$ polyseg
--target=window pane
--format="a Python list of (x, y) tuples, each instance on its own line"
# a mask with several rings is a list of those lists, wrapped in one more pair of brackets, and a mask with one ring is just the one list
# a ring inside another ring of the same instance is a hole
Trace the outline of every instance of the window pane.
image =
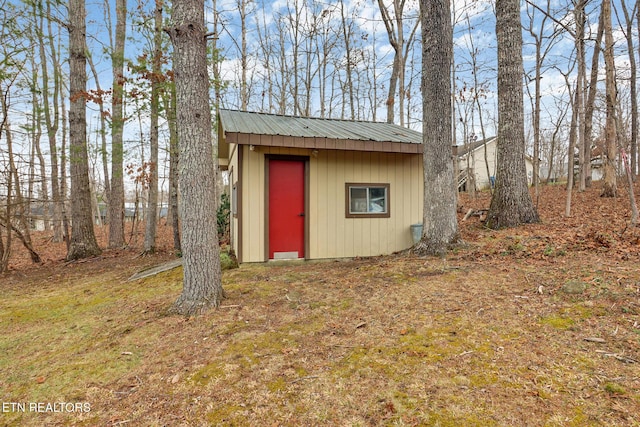
[(368, 212), (373, 213), (384, 213), (387, 211), (386, 206), (386, 188), (382, 187), (373, 187), (369, 189), (369, 208)]
[(367, 213), (367, 189), (363, 188), (352, 187), (350, 190), (350, 213)]

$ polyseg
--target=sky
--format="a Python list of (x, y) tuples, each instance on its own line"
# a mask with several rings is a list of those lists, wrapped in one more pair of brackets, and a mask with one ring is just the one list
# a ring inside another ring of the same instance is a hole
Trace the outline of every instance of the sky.
[[(497, 116), (495, 19), (492, 0), (455, 0), (452, 4), (452, 20), (454, 24), (454, 38), (456, 89), (456, 140), (460, 145), (466, 138), (479, 137), (483, 126), (488, 137), (495, 134)], [(345, 0), (344, 9), (354, 35), (355, 50), (363, 60), (356, 62), (353, 77), (358, 79), (360, 90), (356, 95), (358, 119), (384, 121), (386, 117), (385, 97), (393, 54), (376, 0)], [(247, 22), (248, 30), (249, 72), (251, 88), (248, 110), (263, 111), (270, 106), (263, 95), (266, 81), (277, 77), (275, 71), (280, 64), (273, 58), (267, 62), (259, 60), (261, 46), (260, 37), (267, 29), (272, 47), (283, 32), (276, 30), (294, 19), (288, 9), (296, 0), (254, 0)], [(575, 43), (567, 34), (555, 39), (544, 63), (544, 73), (541, 80), (543, 109), (542, 118), (544, 132), (551, 132), (567, 108), (568, 92), (565, 73), (570, 84), (574, 82), (575, 71), (572, 67)], [(217, 42), (223, 59), (220, 65), (222, 76), (227, 85), (223, 95), (223, 107), (240, 108), (238, 93), (240, 23), (236, 0), (217, 0), (216, 9), (221, 21)], [(101, 88), (108, 89), (111, 85), (109, 24), (115, 24), (114, 0), (89, 0), (87, 4), (87, 43), (98, 71)], [(346, 112), (339, 107), (340, 92), (346, 80), (344, 51), (334, 50), (334, 62), (327, 70), (327, 80), (333, 79), (333, 92), (320, 98), (315, 84), (309, 114), (319, 116), (323, 104), (334, 118)], [(531, 106), (526, 89), (532, 90), (532, 74), (535, 52), (528, 29), (531, 14), (533, 14), (533, 28), (536, 33), (541, 33), (543, 15), (522, 1), (523, 34), (524, 38), (523, 55), (524, 67), (529, 79), (525, 79), (525, 108), (527, 132), (531, 133)], [(406, 78), (410, 85), (411, 100), (408, 126), (421, 131), (420, 80), (420, 30), (409, 59), (414, 66), (406, 71)], [(334, 38), (339, 36), (341, 13), (338, 2), (316, 0), (312, 9), (300, 7), (297, 18), (308, 24), (320, 15), (321, 28), (328, 28)], [(144, 114), (138, 116), (133, 113), (133, 103), (129, 103), (130, 120), (127, 124), (128, 152), (131, 161), (139, 162), (143, 152), (140, 142), (148, 139), (148, 120)], [(127, 58), (134, 61), (144, 47), (149, 45), (149, 39), (138, 25), (130, 22), (128, 26)], [(616, 63), (618, 75), (624, 77), (628, 71), (628, 57), (625, 52), (624, 38), (614, 13), (614, 24), (617, 54)], [(549, 0), (557, 20), (570, 25), (571, 17), (566, 1)], [(417, 0), (409, 0), (406, 7), (405, 34), (409, 33), (418, 15)], [(98, 137), (97, 106), (89, 103), (90, 141), (93, 145)], [(587, 31), (595, 31), (600, 2), (590, 1), (587, 8), (589, 23)], [(481, 95), (480, 101), (482, 116), (469, 98), (476, 78)], [(149, 10), (153, 3), (129, 1), (129, 11)], [(213, 2), (206, 1), (206, 21), (213, 32)], [(557, 26), (547, 18), (543, 33), (549, 37)], [(290, 66), (293, 51), (290, 42), (286, 48), (285, 66)], [(628, 83), (619, 79), (620, 96), (628, 96)], [(66, 14), (65, 2), (53, 14), (63, 21)], [(589, 68), (593, 42), (587, 42), (587, 60)], [(61, 44), (66, 43), (66, 32), (55, 26), (61, 33)], [(367, 80), (365, 72), (376, 75), (376, 81)], [(161, 130), (161, 138), (167, 139), (166, 124)], [(91, 76), (88, 83), (90, 88), (96, 88), (96, 83)], [(376, 100), (368, 99), (375, 87)], [(615, 0), (614, 4), (620, 12), (620, 0)], [(477, 68), (471, 65), (475, 58)], [(110, 13), (105, 15), (107, 5)], [(545, 39), (545, 46), (551, 42)]]

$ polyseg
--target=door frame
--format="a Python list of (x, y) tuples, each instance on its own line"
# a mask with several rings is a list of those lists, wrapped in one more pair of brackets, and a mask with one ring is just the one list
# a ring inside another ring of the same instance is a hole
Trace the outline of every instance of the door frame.
[(265, 199), (264, 218), (265, 216), (264, 239), (264, 257), (265, 261), (269, 261), (269, 250), (270, 246), (269, 235), (269, 202), (270, 198), (269, 189), (269, 176), (270, 160), (281, 160), (302, 162), (304, 170), (303, 174), (304, 184), (304, 208), (305, 212), (304, 221), (304, 260), (309, 259), (309, 252), (310, 248), (309, 241), (309, 225), (310, 221), (309, 196), (310, 160), (310, 156), (265, 154), (265, 190), (264, 188)]

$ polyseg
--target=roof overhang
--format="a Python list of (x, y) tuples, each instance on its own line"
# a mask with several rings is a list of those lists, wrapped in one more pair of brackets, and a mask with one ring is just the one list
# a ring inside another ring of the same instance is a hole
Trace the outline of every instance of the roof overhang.
[(220, 146), (219, 154), (221, 158), (224, 152), (228, 157), (229, 143), (244, 145), (296, 148), (323, 150), (360, 151), (375, 152), (382, 152), (412, 154), (419, 154), (423, 152), (422, 144), (418, 144), (394, 142), (354, 140), (316, 137), (298, 137), (275, 135), (264, 135), (226, 132), (224, 135), (225, 147)]

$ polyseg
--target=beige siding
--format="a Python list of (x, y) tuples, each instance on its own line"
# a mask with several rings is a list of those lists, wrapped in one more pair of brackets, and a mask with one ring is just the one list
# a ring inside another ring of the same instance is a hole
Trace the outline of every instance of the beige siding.
[[(233, 190), (234, 186), (238, 186), (238, 154), (237, 150), (238, 146), (235, 144), (230, 144), (229, 148), (231, 155), (229, 161), (229, 165), (228, 169), (229, 171), (230, 193), (231, 197), (230, 201), (233, 208), (234, 204), (238, 209), (240, 207), (238, 200), (234, 200), (234, 198), (237, 194)], [(230, 234), (231, 246), (237, 255), (239, 255), (238, 240), (239, 235), (238, 233), (239, 217), (234, 216), (232, 212), (230, 224)]]
[[(484, 189), (490, 187), (490, 176), (495, 176), (496, 170), (496, 149), (497, 145), (495, 139), (487, 144), (486, 145), (487, 154), (486, 155), (487, 158), (485, 162), (485, 148), (482, 146), (472, 152), (469, 166), (474, 171), (476, 186), (479, 189)], [(466, 159), (465, 161), (461, 168), (466, 168)], [(489, 171), (489, 175), (487, 175), (487, 164)]]
[[(490, 185), (490, 176), (495, 176), (496, 172), (497, 156), (497, 141), (494, 139), (486, 144), (486, 162), (485, 159), (485, 149), (483, 145), (471, 152), (469, 167), (474, 174), (477, 189), (487, 189)], [(529, 184), (531, 184), (533, 165), (531, 159), (527, 157), (526, 162), (527, 177)], [(467, 166), (466, 156), (459, 161), (459, 171), (466, 170)], [(489, 171), (489, 175), (487, 175), (487, 164)]]
[[(242, 145), (244, 150), (242, 174), (243, 188), (242, 197), (243, 217), (242, 246), (242, 262), (260, 262), (266, 260), (266, 209), (265, 154), (309, 156), (308, 211), (308, 250), (307, 257), (313, 259), (379, 255), (387, 254), (410, 247), (412, 243), (410, 229), (410, 224), (422, 222), (422, 155), (412, 154), (321, 150), (315, 155), (308, 149), (298, 149), (260, 146), (253, 151)], [(345, 218), (345, 186), (347, 182), (356, 183), (390, 183), (390, 218)]]

